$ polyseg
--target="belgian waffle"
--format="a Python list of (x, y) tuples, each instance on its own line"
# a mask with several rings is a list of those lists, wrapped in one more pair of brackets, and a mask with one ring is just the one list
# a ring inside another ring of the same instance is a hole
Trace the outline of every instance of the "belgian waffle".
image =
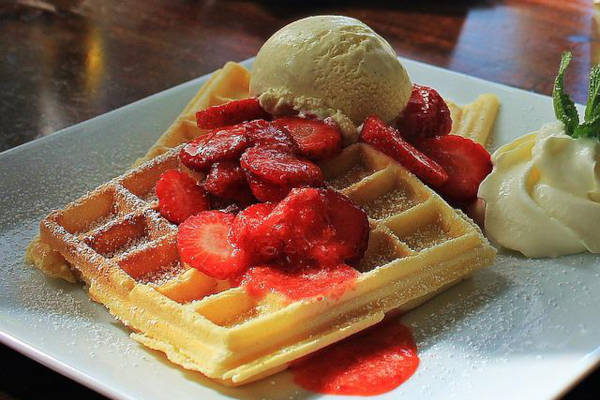
[(179, 148), (171, 150), (110, 181), (61, 210), (53, 212), (41, 222), (41, 239), (59, 252), (73, 267), (88, 285), (90, 296), (107, 307), (111, 313), (134, 331), (132, 337), (147, 346), (164, 352), (171, 361), (229, 385), (243, 384), (285, 369), (290, 362), (381, 321), (386, 313), (393, 310), (405, 311), (417, 306), (437, 293), (467, 277), (474, 271), (492, 263), (496, 253), (479, 230), (465, 215), (449, 206), (435, 193), (395, 161), (368, 145), (354, 144), (344, 149), (340, 155), (321, 164), (328, 183), (363, 207), (369, 216), (371, 228), (367, 252), (356, 268), (361, 272), (354, 287), (337, 297), (317, 296), (299, 301), (292, 301), (274, 292), (258, 300), (239, 287), (231, 288), (226, 282), (218, 281), (180, 263), (176, 245), (177, 228), (156, 212), (155, 183), (163, 171), (173, 168), (184, 169), (177, 156)]
[[(250, 72), (242, 65), (232, 62), (227, 62), (223, 68), (214, 72), (209, 79), (199, 90), (176, 119), (147, 152), (145, 156), (137, 160), (134, 165), (138, 165), (170, 150), (174, 147), (197, 137), (207, 131), (197, 128), (195, 116), (196, 111), (237, 99), (249, 97), (249, 90)], [(74, 282), (78, 279), (75, 272), (59, 252), (38, 236), (36, 236), (29, 245), (26, 252), (26, 261), (34, 265), (48, 275)]]

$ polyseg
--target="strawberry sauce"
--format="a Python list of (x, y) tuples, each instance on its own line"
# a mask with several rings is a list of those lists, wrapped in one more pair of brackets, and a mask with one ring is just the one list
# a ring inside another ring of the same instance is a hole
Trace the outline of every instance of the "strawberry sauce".
[(392, 390), (410, 378), (416, 370), (419, 364), (416, 346), (410, 328), (393, 321), (382, 326), (378, 325), (364, 333), (356, 335), (325, 348), (310, 358), (304, 359), (291, 367), (295, 383), (310, 391), (326, 394), (370, 396), (381, 394)]
[(341, 296), (345, 291), (353, 286), (359, 273), (350, 266), (343, 264), (331, 267), (319, 266), (309, 266), (297, 268), (285, 268), (278, 266), (259, 266), (251, 268), (242, 278), (242, 283), (249, 294), (256, 298), (261, 298), (269, 292), (278, 292), (293, 300), (298, 300), (319, 295), (335, 297)]

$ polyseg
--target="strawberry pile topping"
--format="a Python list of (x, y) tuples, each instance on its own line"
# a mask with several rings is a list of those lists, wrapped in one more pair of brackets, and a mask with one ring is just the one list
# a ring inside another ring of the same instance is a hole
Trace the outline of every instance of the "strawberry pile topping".
[[(288, 196), (278, 204), (264, 203), (252, 205), (236, 215), (220, 211), (204, 211), (189, 218), (179, 226), (177, 241), (181, 261), (212, 277), (219, 279), (230, 279), (232, 283), (243, 284), (249, 282), (255, 293), (259, 292), (257, 285), (262, 287), (261, 297), (268, 290), (278, 291), (279, 286), (268, 284), (273, 277), (283, 276), (303, 287), (316, 277), (330, 272), (335, 281), (345, 278), (353, 278), (359, 273), (345, 264), (361, 260), (367, 245), (369, 226), (367, 215), (343, 195), (330, 189), (298, 188), (292, 190)], [(259, 284), (256, 277), (269, 275), (269, 279)], [(311, 296), (314, 291), (306, 290), (303, 296)]]
[[(234, 283), (242, 284), (258, 295), (257, 277), (261, 276), (269, 282), (258, 285), (265, 290), (276, 290), (297, 299), (300, 292), (288, 293), (272, 281), (272, 277), (286, 277), (288, 283), (295, 282), (296, 289), (311, 285), (313, 290), (302, 290), (304, 297), (313, 295), (320, 286), (309, 283), (324, 275), (316, 271), (325, 267), (333, 279), (330, 283), (355, 277), (358, 272), (346, 264), (359, 261), (367, 246), (369, 227), (367, 215), (346, 197), (330, 189), (325, 189), (323, 172), (314, 161), (333, 157), (341, 151), (342, 134), (335, 124), (295, 117), (272, 119), (260, 107), (256, 99), (245, 99), (210, 108), (196, 114), (199, 128), (211, 129), (208, 133), (184, 145), (179, 152), (180, 161), (202, 179), (197, 183), (187, 174), (174, 170), (166, 171), (157, 186), (158, 210), (173, 223), (179, 224), (177, 243), (182, 262), (216, 279), (227, 279)], [(167, 193), (164, 187), (177, 187), (181, 197)], [(202, 205), (189, 193), (202, 198)], [(179, 214), (171, 216), (177, 210)]]
[(430, 186), (453, 205), (463, 207), (476, 200), (479, 184), (492, 170), (490, 154), (479, 144), (467, 138), (450, 134), (452, 123), (449, 108), (437, 91), (429, 87), (414, 84), (411, 97), (406, 108), (398, 118), (395, 127), (387, 125), (375, 116), (370, 117), (364, 122), (360, 140), (373, 146), (396, 160)]
[(210, 132), (188, 143), (181, 148), (179, 156), (183, 164), (193, 170), (208, 174), (203, 186), (218, 201), (223, 199), (230, 200), (242, 205), (247, 205), (255, 201), (281, 201), (292, 188), (322, 186), (324, 179), (321, 169), (311, 160), (322, 160), (334, 156), (341, 151), (341, 133), (337, 126), (317, 120), (311, 120), (297, 117), (281, 118), (268, 122), (269, 116), (262, 111), (256, 99), (244, 99), (209, 108), (197, 114), (198, 124), (202, 128), (215, 127)]
[[(294, 299), (326, 293), (340, 296), (352, 283), (359, 273), (350, 266), (360, 261), (366, 250), (370, 227), (366, 213), (344, 195), (326, 187), (323, 172), (315, 162), (333, 157), (342, 150), (342, 135), (335, 123), (297, 117), (272, 118), (260, 106), (257, 99), (244, 99), (209, 108), (197, 113), (198, 126), (211, 131), (181, 147), (179, 158), (196, 178), (177, 170), (165, 171), (157, 183), (158, 211), (170, 221), (179, 225), (177, 244), (182, 262), (216, 279), (226, 279), (235, 285), (243, 285), (249, 293), (262, 298), (268, 291), (276, 291)], [(431, 88), (414, 85), (409, 105), (392, 127), (374, 115), (363, 122), (360, 140), (373, 146), (396, 160), (452, 202), (474, 200), (480, 182), (491, 170), (490, 156), (481, 146), (467, 139), (447, 134), (451, 128), (450, 113), (441, 96)]]
[(267, 207), (260, 209), (253, 206), (238, 215), (234, 224), (236, 245), (257, 257), (252, 261), (258, 263), (280, 262), (278, 263), (333, 265), (344, 263), (353, 263), (359, 261), (366, 249), (369, 230), (368, 219), (364, 211), (345, 196), (331, 189), (304, 188), (292, 190), (289, 195), (266, 214)]

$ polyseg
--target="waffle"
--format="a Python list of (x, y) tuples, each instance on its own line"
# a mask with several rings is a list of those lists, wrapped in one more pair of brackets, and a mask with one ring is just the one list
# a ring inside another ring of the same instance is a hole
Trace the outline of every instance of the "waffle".
[[(148, 151), (144, 157), (140, 158), (133, 165), (138, 165), (168, 151), (174, 147), (197, 137), (207, 131), (197, 128), (195, 116), (196, 111), (237, 99), (248, 98), (249, 91), (250, 72), (242, 65), (232, 62), (227, 62), (223, 68), (214, 72), (209, 79), (199, 90), (176, 119)], [(77, 271), (73, 269), (60, 253), (37, 235), (28, 246), (26, 253), (26, 261), (34, 265), (48, 275), (72, 282), (78, 281)]]
[(64, 257), (88, 285), (90, 296), (107, 307), (111, 313), (134, 331), (132, 337), (146, 346), (164, 352), (171, 361), (229, 385), (240, 385), (286, 369), (290, 362), (379, 322), (391, 310), (406, 311), (415, 307), (439, 292), (467, 277), (474, 271), (492, 263), (495, 253), (477, 226), (459, 211), (455, 210), (398, 163), (366, 144), (355, 144), (346, 148), (336, 157), (321, 164), (328, 183), (363, 207), (368, 214), (371, 227), (367, 251), (356, 268), (361, 272), (354, 287), (337, 297), (319, 296), (294, 302), (274, 292), (259, 300), (247, 294), (243, 287), (231, 288), (225, 281), (218, 281), (180, 263), (176, 245), (177, 228), (156, 212), (155, 183), (163, 171), (173, 168), (186, 169), (179, 163), (177, 147), (116, 178), (60, 210), (52, 213), (41, 222), (41, 239)]

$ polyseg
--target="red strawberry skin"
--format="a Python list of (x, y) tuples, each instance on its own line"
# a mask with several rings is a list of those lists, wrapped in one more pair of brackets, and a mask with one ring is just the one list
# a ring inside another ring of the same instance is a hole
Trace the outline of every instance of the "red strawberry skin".
[(280, 148), (284, 151), (294, 153), (298, 152), (298, 147), (288, 132), (275, 124), (276, 123), (263, 120), (255, 120), (245, 124), (246, 134), (252, 145), (259, 146), (276, 146)]
[[(327, 189), (320, 191), (325, 204), (329, 222), (336, 230), (335, 240), (331, 244), (336, 245), (345, 262), (350, 263), (359, 262), (367, 248), (369, 233), (370, 229), (367, 215), (361, 208), (344, 195), (336, 191)], [(322, 255), (316, 258), (323, 258), (327, 257), (327, 250)]]
[(242, 124), (215, 130), (188, 143), (181, 148), (179, 155), (182, 163), (188, 167), (195, 170), (206, 172), (212, 163), (225, 160), (234, 160), (238, 158), (250, 143), (245, 133), (245, 128)]
[(236, 247), (230, 240), (230, 232), (235, 216), (221, 211), (206, 211), (189, 218), (178, 227), (177, 244), (181, 261), (189, 266), (197, 269), (207, 275), (220, 280), (232, 278), (244, 272), (249, 266), (249, 260), (246, 252)]
[(419, 141), (417, 145), (421, 151), (441, 165), (447, 171), (449, 178), (445, 183), (434, 187), (439, 193), (449, 201), (468, 202), (476, 199), (479, 186), (482, 181), (492, 171), (492, 164), (489, 152), (481, 145), (465, 137), (454, 135), (448, 135)]
[(249, 99), (236, 100), (220, 105), (210, 107), (196, 113), (197, 126), (202, 129), (212, 129), (232, 125), (251, 120), (268, 118), (269, 116), (262, 108), (256, 98), (247, 98)]
[(339, 129), (322, 121), (295, 117), (282, 117), (273, 121), (274, 124), (288, 131), (297, 145), (302, 156), (315, 160), (321, 160), (333, 157), (341, 151), (342, 145), (342, 136)]
[(278, 185), (266, 182), (252, 174), (247, 172), (246, 176), (252, 195), (261, 202), (277, 202), (283, 200), (287, 195), (291, 189), (291, 187), (287, 185)]
[(282, 243), (272, 247), (281, 248), (280, 259), (284, 262), (288, 262), (299, 265), (313, 262), (322, 265), (335, 265), (347, 262), (357, 261), (363, 256), (367, 244), (369, 229), (368, 219), (365, 212), (349, 200), (346, 196), (329, 189), (303, 188), (297, 188), (292, 190), (284, 200), (280, 202), (253, 232), (258, 238), (270, 235), (271, 243)]
[(402, 133), (404, 137), (411, 141), (424, 138), (445, 135), (449, 133), (452, 127), (452, 123), (450, 111), (446, 103), (437, 91), (430, 87), (413, 84), (411, 96), (407, 105), (396, 122), (396, 126)]
[(324, 177), (320, 168), (315, 164), (308, 160), (302, 159), (291, 153), (281, 151), (279, 148), (257, 146), (248, 149), (242, 156), (240, 162), (243, 169), (265, 182), (271, 183), (276, 185), (296, 187), (299, 186), (315, 186), (322, 185), (324, 181)]
[(244, 172), (237, 161), (229, 160), (218, 162), (212, 164), (203, 184), (204, 188), (211, 194), (218, 197), (235, 201), (241, 204), (249, 204), (253, 202), (254, 198), (251, 193)]
[(190, 216), (206, 210), (210, 209), (210, 203), (208, 195), (205, 190), (198, 186), (194, 180), (188, 175), (177, 170), (172, 169), (164, 172), (160, 177), (156, 185), (156, 194), (158, 198), (158, 212), (170, 221), (176, 224), (182, 223)]
[(386, 125), (382, 120), (375, 116), (370, 116), (365, 121), (360, 136), (360, 140), (373, 146), (379, 150), (393, 158), (426, 183), (438, 187), (448, 180), (448, 175), (442, 166), (433, 160), (402, 138), (399, 132), (395, 129)]
[(277, 205), (273, 203), (258, 203), (248, 207), (237, 215), (233, 223), (231, 234), (232, 240), (236, 243), (239, 248), (245, 249), (252, 259), (252, 264), (257, 264), (270, 262), (280, 255), (282, 249), (283, 243), (276, 230), (266, 229), (262, 226), (263, 222)]
[(325, 208), (318, 190), (310, 188), (293, 189), (288, 196), (277, 205), (261, 226), (263, 231), (277, 232), (271, 235), (278, 235), (283, 244), (282, 252), (286, 261), (292, 264), (299, 265), (314, 261), (311, 252), (323, 236), (329, 236), (331, 232), (327, 224)]

